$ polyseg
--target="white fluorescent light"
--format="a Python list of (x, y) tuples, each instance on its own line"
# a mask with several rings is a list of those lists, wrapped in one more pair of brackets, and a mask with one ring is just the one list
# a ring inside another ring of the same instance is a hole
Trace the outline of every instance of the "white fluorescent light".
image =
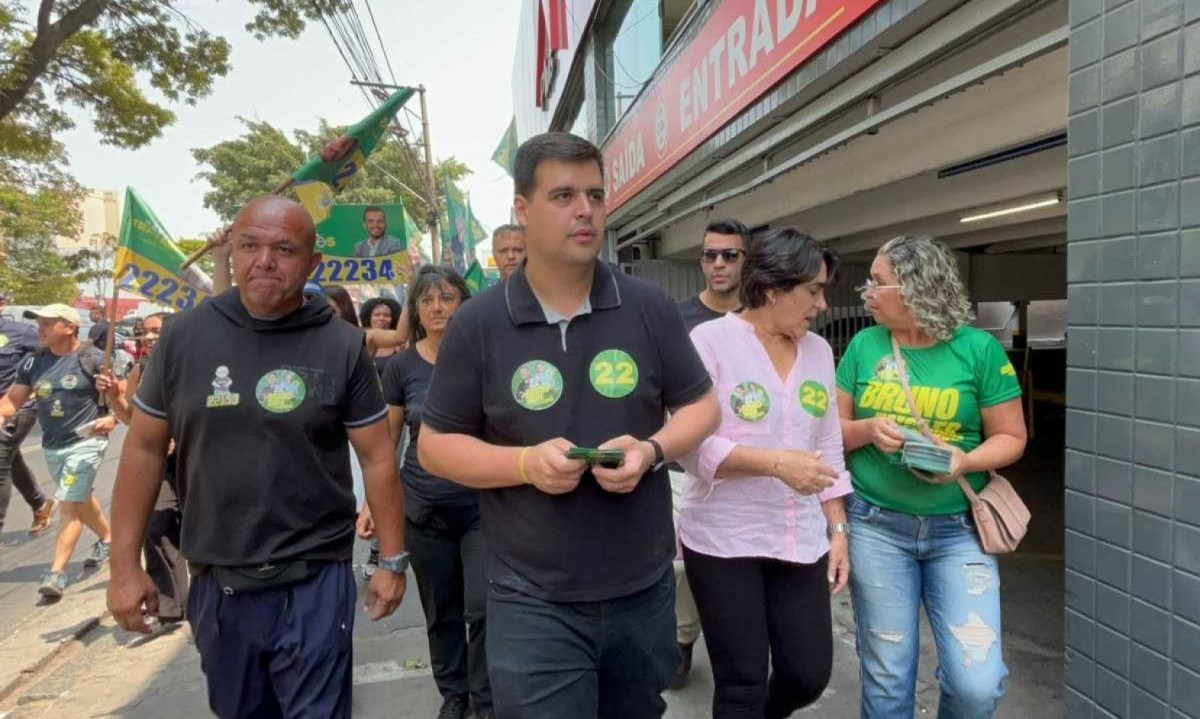
[(1062, 203), (1061, 195), (1056, 194), (1052, 196), (1034, 200), (1017, 205), (984, 212), (978, 214), (965, 216), (960, 219), (960, 223), (967, 223), (986, 220), (1052, 206)]

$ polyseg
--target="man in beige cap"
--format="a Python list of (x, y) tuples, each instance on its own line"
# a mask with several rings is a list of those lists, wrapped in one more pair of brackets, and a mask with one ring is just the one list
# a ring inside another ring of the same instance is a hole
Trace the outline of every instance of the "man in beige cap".
[(101, 404), (101, 393), (115, 380), (102, 368), (103, 354), (98, 348), (81, 345), (78, 335), (81, 322), (79, 312), (65, 304), (50, 304), (38, 310), (26, 311), (24, 317), (37, 320), (41, 350), (31, 353), (20, 363), (14, 382), (0, 402), (0, 422), (7, 421), (31, 396), (35, 397), (39, 421), (43, 434), (42, 443), (50, 474), (59, 486), (56, 495), (61, 504), (62, 521), (50, 571), (44, 575), (39, 591), (44, 596), (54, 599), (61, 597), (68, 583), (66, 569), (86, 525), (99, 537), (83, 566), (96, 567), (108, 560), (111, 530), (92, 491), (96, 475), (107, 447), (107, 436), (117, 424)]

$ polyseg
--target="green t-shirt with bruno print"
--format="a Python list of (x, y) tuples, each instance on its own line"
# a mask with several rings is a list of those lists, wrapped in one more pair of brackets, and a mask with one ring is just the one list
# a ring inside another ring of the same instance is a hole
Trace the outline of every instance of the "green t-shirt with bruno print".
[[(1017, 375), (1002, 346), (988, 332), (964, 325), (948, 341), (925, 348), (902, 348), (911, 386), (921, 415), (937, 436), (968, 453), (982, 442), (981, 410), (1021, 396)], [(958, 484), (934, 485), (918, 479), (899, 461), (900, 454), (885, 454), (871, 443), (848, 454), (848, 466), (856, 493), (868, 502), (889, 510), (920, 516), (946, 515), (968, 511), (969, 503)], [(901, 425), (917, 429), (900, 382), (892, 352), (890, 331), (880, 325), (862, 330), (851, 341), (837, 368), (837, 386), (854, 398), (854, 417), (858, 420), (887, 415)], [(977, 491), (987, 483), (987, 473), (979, 472), (966, 476)]]

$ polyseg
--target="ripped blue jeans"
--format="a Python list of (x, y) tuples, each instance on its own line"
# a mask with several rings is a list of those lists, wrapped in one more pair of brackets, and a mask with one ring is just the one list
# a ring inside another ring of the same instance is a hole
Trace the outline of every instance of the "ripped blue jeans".
[(938, 650), (937, 678), (940, 684), (939, 719), (985, 719), (992, 717), (1003, 694), (1007, 670), (1002, 658), (1000, 584), (996, 559), (981, 550), (970, 514), (921, 517), (885, 510), (852, 495), (845, 498), (850, 523), (851, 587), (861, 668), (861, 719), (900, 719), (914, 717), (919, 650), (919, 609), (923, 602)]

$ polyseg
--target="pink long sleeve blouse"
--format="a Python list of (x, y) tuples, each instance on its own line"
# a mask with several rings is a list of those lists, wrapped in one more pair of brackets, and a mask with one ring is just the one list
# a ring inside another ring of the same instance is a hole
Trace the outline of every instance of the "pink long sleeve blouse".
[[(781, 381), (752, 325), (734, 313), (699, 325), (690, 335), (711, 376), (722, 408), (722, 420), (717, 432), (681, 462), (687, 474), (679, 515), (680, 540), (691, 550), (711, 556), (772, 558), (795, 563), (813, 563), (828, 551), (827, 527), (820, 503), (852, 492), (850, 477), (845, 468), (840, 425), (835, 398), (835, 369), (831, 346), (821, 337), (810, 332), (797, 342), (797, 359), (786, 381)], [(840, 472), (835, 485), (816, 495), (801, 495), (776, 477), (762, 476), (715, 479), (716, 471), (737, 445), (760, 448), (821, 451), (823, 460)]]

